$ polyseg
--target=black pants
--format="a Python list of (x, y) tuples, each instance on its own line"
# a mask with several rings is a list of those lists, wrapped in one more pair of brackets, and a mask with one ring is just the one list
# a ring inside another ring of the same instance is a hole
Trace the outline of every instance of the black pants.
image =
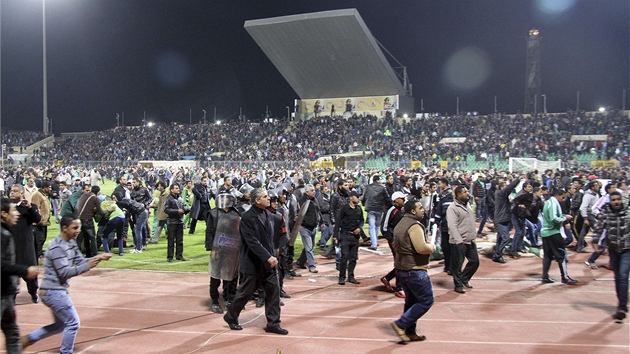
[(271, 327), (280, 325), (280, 290), (278, 282), (278, 276), (276, 268), (266, 271), (262, 274), (255, 275), (253, 274), (241, 274), (241, 282), (231, 306), (227, 310), (225, 318), (229, 323), (238, 323), (239, 314), (262, 283), (265, 295), (265, 314), (267, 322), (267, 326)]
[(173, 259), (174, 249), (176, 247), (175, 254), (177, 259), (183, 258), (183, 223), (168, 223), (167, 226), (167, 238), (168, 242), (167, 251), (167, 259)]
[(219, 304), (219, 287), (223, 282), (223, 297), (225, 302), (230, 302), (234, 299), (236, 292), (238, 275), (238, 271), (237, 271), (234, 278), (230, 281), (213, 278), (211, 276), (210, 281), (209, 290), (211, 299), (213, 304)]
[(354, 279), (355, 277), (354, 272), (358, 258), (358, 254), (359, 242), (358, 238), (354, 235), (350, 234), (342, 234), (340, 240), (341, 254), (341, 258), (339, 266), (339, 279), (346, 280), (346, 271), (348, 279)]
[[(475, 242), (473, 241), (469, 244), (451, 245), (451, 265), (450, 270), (451, 270), (455, 288), (462, 287), (464, 283), (468, 283), (479, 267), (479, 259)], [(465, 259), (469, 260), (462, 272), (462, 266)]]
[(88, 258), (98, 255), (97, 254), (96, 233), (94, 223), (92, 219), (87, 220), (81, 220), (81, 231), (76, 240), (78, 248), (81, 249), (83, 243), (84, 244), (85, 250), (85, 257)]
[(568, 278), (567, 263), (566, 253), (564, 240), (560, 233), (546, 237), (542, 237), (544, 257), (543, 258), (543, 265), (542, 278), (546, 280), (549, 276), (548, 273), (553, 259), (555, 259), (559, 266), (562, 279)]
[[(396, 269), (392, 267), (392, 270), (386, 275), (385, 276), (386, 281), (390, 281), (394, 278), (396, 278), (396, 287), (397, 291), (402, 289), (401, 285), (402, 283), (396, 273)], [(394, 247), (393, 241), (393, 237), (389, 237), (388, 239), (387, 237), (388, 244), (392, 253), (394, 260), (396, 259), (396, 253)]]
[(35, 245), (34, 246), (36, 251), (36, 255), (38, 258), (44, 255), (44, 253), (43, 246), (47, 238), (47, 226), (40, 226), (37, 225), (33, 226), (33, 232)]
[(196, 225), (198, 220), (203, 220), (205, 221), (207, 217), (207, 213), (209, 212), (209, 209), (202, 203), (197, 219), (193, 218), (192, 217), (189, 229), (189, 234), (193, 234), (195, 231)]
[(444, 271), (450, 271), (451, 265), (451, 247), (449, 241), (449, 235), (447, 231), (441, 229), (440, 231), (441, 235), (441, 239), (440, 246), (442, 250), (444, 258)]

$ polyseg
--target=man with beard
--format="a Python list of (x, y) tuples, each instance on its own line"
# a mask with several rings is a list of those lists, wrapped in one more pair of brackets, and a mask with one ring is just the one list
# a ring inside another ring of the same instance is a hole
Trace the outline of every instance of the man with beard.
[(346, 279), (346, 270), (348, 282), (355, 284), (361, 284), (356, 279), (354, 273), (358, 256), (359, 239), (364, 222), (363, 211), (359, 204), (359, 193), (352, 190), (349, 194), (349, 203), (341, 208), (337, 217), (337, 223), (335, 227), (335, 234), (339, 237), (338, 241), (341, 248), (341, 259), (339, 263), (339, 276), (338, 285), (345, 285)]
[[(475, 214), (468, 204), (470, 198), (468, 190), (465, 186), (460, 185), (455, 188), (455, 200), (449, 207), (446, 214), (449, 232), (449, 242), (451, 246), (451, 269), (456, 293), (465, 294), (464, 286), (470, 289), (473, 287), (469, 282), (478, 268), (479, 264), (479, 260), (475, 242), (476, 234)], [(465, 257), (468, 261), (462, 272), (462, 266)]]
[[(38, 224), (41, 220), (41, 216), (36, 206), (25, 199), (22, 194), (23, 186), (16, 184), (11, 187), (9, 195), (10, 200), (15, 206), (19, 216), (15, 224), (9, 225), (9, 229), (14, 238), (15, 250), (15, 264), (26, 266), (37, 266), (38, 262), (36, 252), (36, 246), (33, 234), (33, 224)], [(32, 303), (39, 303), (39, 297), (37, 293), (38, 287), (38, 278), (30, 279), (23, 278), (26, 283), (28, 292), (31, 296)]]
[(594, 227), (593, 238), (593, 246), (597, 252), (599, 249), (599, 243), (604, 231), (609, 254), (611, 267), (614, 272), (615, 285), (618, 302), (616, 313), (612, 316), (616, 323), (622, 323), (628, 312), (628, 280), (630, 272), (630, 217), (627, 206), (624, 205), (621, 192), (614, 191), (609, 194), (610, 200), (608, 205), (602, 210)]
[(427, 338), (423, 335), (417, 335), (416, 330), (417, 321), (432, 307), (434, 300), (432, 285), (428, 272), (429, 267), (430, 255), (435, 250), (434, 246), (426, 242), (425, 235), (424, 221), (425, 212), (420, 202), (416, 200), (410, 200), (405, 203), (404, 207), (405, 213), (403, 218), (396, 226), (394, 230), (394, 245), (397, 256), (394, 264), (397, 276), (400, 280), (406, 295), (403, 315), (396, 321), (392, 322), (392, 326), (396, 333), (403, 342), (414, 341), (422, 341)]
[[(335, 193), (331, 196), (330, 214), (331, 220), (333, 227), (333, 239), (338, 239), (338, 235), (334, 234), (335, 227), (337, 220), (337, 216), (339, 212), (343, 206), (348, 204), (349, 192), (349, 183), (344, 178), (339, 178), (336, 183), (337, 188)], [(335, 244), (333, 241), (333, 245), (329, 246), (325, 254), (325, 256), (330, 258), (335, 257), (337, 266), (338, 266), (340, 259), (340, 254), (335, 253)]]

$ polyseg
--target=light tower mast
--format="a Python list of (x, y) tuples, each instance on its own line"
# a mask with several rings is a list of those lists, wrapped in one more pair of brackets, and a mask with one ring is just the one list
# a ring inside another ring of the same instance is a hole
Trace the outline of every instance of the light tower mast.
[(540, 59), (541, 45), (541, 38), (539, 30), (535, 29), (529, 30), (529, 35), (527, 40), (526, 59), (526, 85), (525, 100), (524, 113), (535, 114), (539, 111), (538, 97), (540, 97), (541, 87), (541, 63)]

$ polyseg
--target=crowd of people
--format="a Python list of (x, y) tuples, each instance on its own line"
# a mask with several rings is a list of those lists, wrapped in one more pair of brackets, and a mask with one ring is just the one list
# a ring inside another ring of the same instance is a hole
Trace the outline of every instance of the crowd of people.
[[(322, 156), (364, 151), (368, 157), (396, 160), (418, 160), (427, 163), (449, 159), (455, 161), (465, 160), (484, 161), (504, 160), (510, 157), (534, 157), (543, 160), (575, 160), (586, 154), (596, 159), (628, 161), (630, 151), (627, 141), (630, 134), (630, 122), (624, 111), (611, 110), (603, 112), (576, 112), (530, 115), (509, 115), (499, 114), (487, 115), (467, 114), (444, 116), (436, 114), (411, 119), (355, 115), (349, 118), (322, 116), (303, 121), (270, 120), (263, 123), (241, 122), (225, 122), (221, 124), (202, 124), (186, 125), (159, 123), (151, 126), (121, 127), (70, 138), (52, 147), (43, 147), (36, 154), (35, 161), (42, 163), (49, 161), (122, 161), (194, 159), (202, 161), (313, 161)], [(580, 140), (570, 141), (573, 135), (591, 136), (604, 134), (607, 139), (594, 141)], [(465, 143), (439, 143), (444, 138), (466, 138)]]
[(6, 144), (7, 151), (8, 153), (15, 152), (21, 152), (31, 145), (41, 140), (46, 138), (52, 134), (36, 131), (22, 130), (8, 129), (3, 127), (0, 135), (0, 139), (2, 142), (2, 144)]
[[(541, 283), (552, 283), (550, 264), (557, 261), (562, 283), (572, 285), (579, 282), (569, 276), (566, 247), (592, 254), (584, 266), (595, 268), (604, 251), (608, 253), (608, 267), (614, 271), (618, 303), (613, 319), (621, 324), (627, 315), (630, 257), (629, 168), (623, 167), (511, 172), (488, 169), (473, 171), (441, 169), (433, 163), (417, 169), (353, 170), (329, 168), (243, 168), (219, 165), (208, 167), (153, 167), (104, 164), (92, 168), (48, 163), (34, 166), (9, 166), (0, 172), (1, 192), (8, 197), (2, 202), (3, 315), (7, 346), (25, 346), (63, 330), (62, 349), (71, 351), (80, 322), (65, 289), (67, 280), (112, 257), (111, 252), (127, 257), (148, 250), (166, 227), (167, 262), (185, 261), (183, 232), (195, 233), (198, 221), (206, 222), (206, 249), (211, 252), (210, 296), (212, 312), (223, 313), (230, 330), (242, 330), (238, 315), (250, 298), (257, 298), (257, 307), (265, 306), (266, 332), (287, 335), (280, 321), (282, 298), (292, 296), (284, 291), (283, 282), (301, 276), (299, 268), (317, 274), (316, 246), (324, 249), (323, 255), (335, 260), (339, 286), (360, 285), (355, 273), (359, 245), (378, 252), (378, 236), (385, 237), (394, 257), (393, 270), (379, 280), (396, 296), (405, 299), (404, 314), (391, 325), (402, 342), (426, 340), (416, 330), (416, 321), (430, 309), (434, 301), (428, 266), (431, 259), (443, 259), (444, 272), (452, 276), (454, 292), (462, 294), (473, 288), (472, 279), (480, 263), (476, 242), (485, 237), (485, 224), (490, 222), (498, 234), (490, 258), (501, 265), (536, 247), (543, 250)], [(613, 159), (627, 156), (628, 121), (615, 111), (605, 116), (556, 115), (526, 116), (484, 116), (428, 117), (407, 122), (395, 119), (319, 117), (305, 122), (242, 123), (237, 125), (165, 125), (116, 129), (73, 139), (42, 151), (56, 161), (66, 156), (82, 160), (176, 159), (186, 156), (203, 159), (218, 157), (229, 160), (312, 160), (318, 156), (366, 149), (383, 158), (400, 152), (431, 160), (433, 155), (456, 157), (471, 153), (477, 157), (554, 154), (567, 157), (591, 148)], [(15, 319), (10, 300), (15, 298), (15, 283), (3, 281), (17, 275), (24, 278), (33, 303), (41, 300), (54, 311), (56, 322), (19, 339), (15, 329)], [(571, 142), (569, 136), (601, 134), (608, 135), (608, 142)], [(31, 267), (43, 259), (46, 270), (41, 285), (33, 276)], [(106, 177), (117, 182), (111, 196), (102, 195), (100, 187)], [(60, 224), (61, 234), (46, 244), (51, 222)], [(438, 144), (444, 136), (468, 138), (465, 144)], [(295, 251), (295, 239), (300, 236), (304, 250), (298, 255)], [(126, 254), (125, 243), (133, 243), (133, 249)], [(223, 284), (223, 308), (218, 287)], [(587, 244), (587, 234), (593, 233), (591, 246)], [(429, 237), (434, 229), (436, 241)]]

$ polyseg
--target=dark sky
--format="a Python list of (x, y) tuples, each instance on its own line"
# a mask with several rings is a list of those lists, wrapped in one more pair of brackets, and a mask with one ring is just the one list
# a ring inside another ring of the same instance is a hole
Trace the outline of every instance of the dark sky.
[[(116, 114), (124, 112), (126, 125), (140, 125), (144, 112), (149, 120), (189, 122), (189, 108), (195, 121), (199, 121), (206, 109), (208, 118), (212, 117), (215, 105), (219, 119), (236, 119), (240, 106), (249, 118), (259, 119), (267, 107), (278, 116), (286, 115), (286, 106), (292, 106), (296, 95), (242, 26), (248, 20), (335, 9), (356, 8), (374, 36), (407, 68), (413, 86), (417, 112), (423, 99), (425, 111), (454, 112), (458, 96), (462, 110), (492, 113), (495, 94), (500, 112), (514, 113), (523, 109), (525, 86), (525, 46), (528, 30), (538, 28), (542, 36), (542, 93), (547, 95), (548, 112), (557, 112), (576, 107), (576, 92), (580, 90), (580, 109), (594, 110), (603, 105), (621, 108), (623, 88), (630, 97), (630, 6), (628, 0), (433, 0), (361, 1), (175, 0), (48, 0), (46, 4), (48, 73), (48, 113), (55, 133), (109, 129), (116, 124)], [(1, 125), (8, 128), (42, 130), (42, 0), (1, 0), (0, 4), (1, 18)], [(462, 63), (474, 62), (477, 69), (460, 69)], [(460, 73), (453, 79), (449, 79), (449, 72)]]

